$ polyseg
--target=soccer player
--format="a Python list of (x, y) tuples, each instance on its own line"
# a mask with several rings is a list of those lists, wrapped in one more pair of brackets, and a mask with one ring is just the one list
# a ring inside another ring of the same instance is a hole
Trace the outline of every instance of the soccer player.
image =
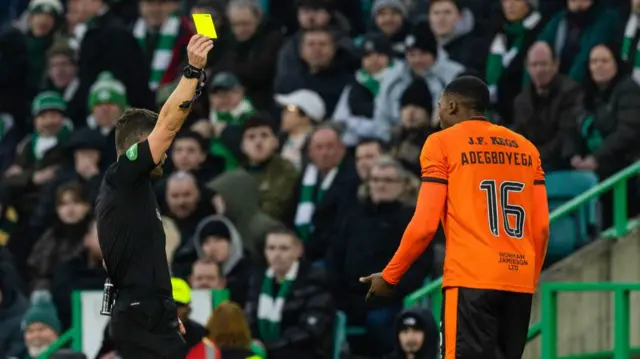
[(373, 274), (360, 280), (371, 285), (367, 298), (392, 295), (394, 286), (429, 244), (441, 220), (445, 230), (446, 242), (443, 287), (444, 296), (441, 327), (443, 359), (520, 359), (523, 353), (529, 323), (532, 298), (545, 257), (549, 230), (549, 218), (544, 177), (538, 151), (528, 140), (504, 127), (491, 124), (483, 115), (489, 106), (489, 92), (485, 83), (475, 77), (463, 76), (449, 83), (443, 91), (438, 106), (440, 120), (443, 130), (428, 137), (421, 154), (422, 183), (414, 216), (408, 225), (397, 251), (382, 273)]
[(124, 359), (179, 358), (184, 341), (179, 332), (184, 333), (184, 328), (178, 319), (176, 306), (172, 298), (172, 289), (165, 249), (166, 241), (161, 218), (150, 177), (161, 175), (165, 154), (188, 114), (197, 90), (202, 88), (203, 72), (209, 51), (214, 47), (211, 39), (195, 34), (186, 48), (189, 62), (177, 87), (163, 107), (159, 115), (147, 110), (135, 109), (129, 110), (117, 121), (115, 138), (118, 160), (107, 169), (102, 183), (96, 206), (96, 213), (99, 241), (104, 259), (103, 263), (110, 279), (117, 292), (117, 299), (113, 307), (111, 325), (112, 337), (119, 354)]

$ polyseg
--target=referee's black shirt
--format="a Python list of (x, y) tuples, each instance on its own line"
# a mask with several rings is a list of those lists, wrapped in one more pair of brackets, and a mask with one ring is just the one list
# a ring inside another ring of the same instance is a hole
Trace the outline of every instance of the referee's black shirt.
[(147, 140), (132, 146), (125, 154), (120, 156), (118, 161), (109, 167), (102, 182), (96, 205), (96, 213), (99, 242), (111, 281), (121, 294), (171, 297), (171, 281), (165, 251), (165, 236), (161, 218), (151, 181), (151, 172), (156, 166), (153, 160)]

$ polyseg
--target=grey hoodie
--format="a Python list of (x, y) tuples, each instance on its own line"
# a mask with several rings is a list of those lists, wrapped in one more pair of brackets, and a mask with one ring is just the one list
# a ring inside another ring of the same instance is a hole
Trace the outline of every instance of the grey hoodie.
[(203, 258), (205, 255), (202, 249), (202, 242), (200, 236), (202, 229), (208, 224), (214, 222), (221, 222), (226, 226), (230, 233), (231, 239), (230, 237), (231, 243), (227, 261), (222, 264), (222, 268), (224, 276), (228, 276), (233, 269), (243, 257), (243, 246), (241, 237), (236, 228), (230, 220), (224, 216), (220, 215), (214, 215), (203, 218), (197, 225), (193, 238), (193, 242), (199, 258)]
[[(380, 92), (376, 99), (374, 114), (375, 128), (377, 132), (375, 137), (388, 141), (391, 136), (391, 128), (400, 123), (400, 99), (406, 88), (410, 85), (414, 78), (410, 69), (406, 63), (402, 63), (402, 66), (393, 67), (393, 72), (385, 76), (381, 84)], [(445, 86), (465, 70), (464, 66), (454, 61), (449, 59), (447, 54), (443, 51), (439, 51), (436, 61), (423, 78), (429, 88), (433, 102), (433, 108), (436, 109), (441, 93)]]

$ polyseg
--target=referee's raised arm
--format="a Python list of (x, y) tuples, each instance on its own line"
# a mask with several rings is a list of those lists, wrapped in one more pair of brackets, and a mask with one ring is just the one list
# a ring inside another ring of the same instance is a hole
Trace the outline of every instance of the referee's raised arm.
[(155, 127), (148, 137), (148, 142), (150, 150), (154, 163), (160, 163), (163, 158), (164, 154), (169, 148), (174, 138), (181, 127), (190, 111), (193, 100), (197, 97), (196, 90), (201, 81), (204, 79), (204, 68), (206, 64), (209, 51), (213, 48), (213, 42), (210, 38), (199, 35), (193, 35), (187, 46), (188, 64), (185, 68), (182, 76), (177, 87), (173, 92), (160, 111)]

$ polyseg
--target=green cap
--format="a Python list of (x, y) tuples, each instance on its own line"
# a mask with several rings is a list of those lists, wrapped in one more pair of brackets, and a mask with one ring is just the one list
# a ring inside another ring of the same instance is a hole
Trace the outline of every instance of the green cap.
[(61, 329), (61, 324), (55, 307), (51, 301), (42, 301), (41, 302), (35, 303), (27, 310), (23, 318), (22, 326), (24, 331), (30, 324), (37, 323), (41, 323), (53, 329), (56, 333), (60, 333)]
[(109, 71), (103, 71), (99, 76), (90, 89), (88, 106), (91, 111), (96, 105), (108, 103), (114, 104), (120, 107), (123, 111), (128, 107), (127, 102), (126, 89), (123, 83), (116, 79)]
[(235, 88), (241, 85), (239, 79), (233, 74), (229, 72), (220, 72), (214, 76), (210, 84), (210, 91), (215, 92), (221, 90), (230, 90)]
[(56, 17), (60, 17), (64, 13), (64, 9), (62, 3), (58, 0), (33, 0), (29, 3), (28, 10), (29, 13), (46, 13), (54, 15)]
[(57, 92), (53, 91), (46, 91), (38, 94), (34, 99), (32, 103), (32, 114), (34, 117), (45, 111), (53, 110), (58, 111), (63, 113), (66, 111), (67, 105), (65, 101), (61, 95)]

